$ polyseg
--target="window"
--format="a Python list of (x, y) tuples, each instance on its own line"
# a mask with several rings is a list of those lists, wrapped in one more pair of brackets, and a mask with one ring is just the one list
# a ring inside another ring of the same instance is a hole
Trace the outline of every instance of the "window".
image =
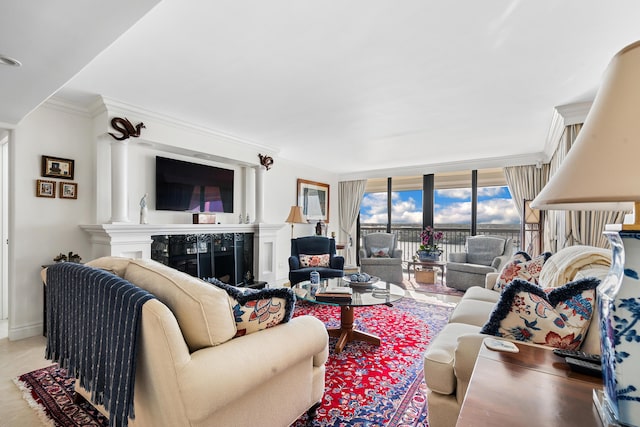
[[(391, 191), (388, 195), (388, 178), (378, 178), (368, 180), (360, 211), (360, 222), (359, 235), (363, 236), (370, 233), (389, 230), (398, 234), (404, 258), (409, 259), (413, 256), (422, 227), (424, 193), (422, 187), (423, 177), (419, 176), (391, 178)], [(460, 171), (434, 174), (434, 206), (433, 211), (434, 227), (445, 232), (444, 252), (463, 250), (467, 235), (474, 229), (472, 213), (474, 202), (472, 198), (472, 171)], [(477, 214), (475, 228), (477, 234), (491, 234), (504, 235), (513, 239), (514, 243), (519, 242), (519, 227), (520, 219), (505, 180), (502, 169), (486, 169), (477, 172), (477, 199), (476, 204)], [(391, 211), (389, 216), (388, 201), (391, 197)]]

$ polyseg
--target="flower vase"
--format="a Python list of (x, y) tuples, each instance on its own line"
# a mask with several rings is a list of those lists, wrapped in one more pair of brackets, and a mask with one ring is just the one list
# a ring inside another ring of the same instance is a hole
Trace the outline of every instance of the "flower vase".
[(636, 426), (640, 425), (640, 249), (640, 231), (623, 231), (619, 232), (607, 231), (605, 233), (612, 247), (612, 265), (609, 273), (597, 289), (601, 339), (602, 363), (604, 387), (604, 402), (619, 423)]
[(422, 261), (439, 261), (440, 256), (440, 252), (434, 252), (423, 250), (419, 250), (421, 251), (417, 251), (418, 256), (421, 262)]

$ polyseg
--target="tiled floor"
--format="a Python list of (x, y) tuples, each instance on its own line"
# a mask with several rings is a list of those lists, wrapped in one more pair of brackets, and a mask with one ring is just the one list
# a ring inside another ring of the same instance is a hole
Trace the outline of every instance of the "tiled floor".
[[(29, 407), (27, 403), (22, 397), (22, 393), (11, 380), (23, 373), (50, 365), (51, 361), (44, 358), (46, 341), (44, 337), (38, 336), (18, 341), (10, 341), (5, 337), (0, 340), (0, 395), (2, 399), (0, 405), (0, 427), (26, 427), (43, 425), (35, 411)], [(421, 301), (439, 304), (448, 304), (455, 305), (460, 299), (459, 297), (451, 296), (410, 292), (411, 297)]]

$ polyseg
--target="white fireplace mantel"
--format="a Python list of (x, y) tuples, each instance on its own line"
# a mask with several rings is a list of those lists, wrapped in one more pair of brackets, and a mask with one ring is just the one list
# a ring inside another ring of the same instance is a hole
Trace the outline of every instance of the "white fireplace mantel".
[(276, 252), (277, 232), (286, 224), (271, 224), (259, 223), (257, 224), (168, 224), (164, 225), (152, 224), (111, 224), (81, 225), (80, 227), (89, 234), (92, 245), (92, 259), (104, 256), (116, 256), (136, 258), (151, 258), (151, 250), (152, 236), (157, 235), (230, 233), (254, 233), (254, 269), (257, 280), (275, 283), (276, 277)]

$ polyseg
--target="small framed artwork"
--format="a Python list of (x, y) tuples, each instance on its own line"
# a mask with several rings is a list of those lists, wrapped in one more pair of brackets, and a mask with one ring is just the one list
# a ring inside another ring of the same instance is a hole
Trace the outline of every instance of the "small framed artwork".
[(54, 181), (42, 180), (37, 179), (36, 196), (38, 197), (55, 198), (56, 188), (56, 184)]
[(302, 207), (303, 213), (309, 222), (322, 220), (326, 223), (329, 222), (329, 194), (330, 186), (327, 184), (301, 179), (297, 179), (297, 200), (298, 206)]
[(59, 185), (59, 197), (65, 199), (77, 199), (77, 183), (72, 183), (60, 182)]
[(74, 178), (74, 160), (70, 159), (66, 159), (43, 155), (42, 158), (42, 167), (41, 176), (45, 177), (66, 179), (73, 180)]

